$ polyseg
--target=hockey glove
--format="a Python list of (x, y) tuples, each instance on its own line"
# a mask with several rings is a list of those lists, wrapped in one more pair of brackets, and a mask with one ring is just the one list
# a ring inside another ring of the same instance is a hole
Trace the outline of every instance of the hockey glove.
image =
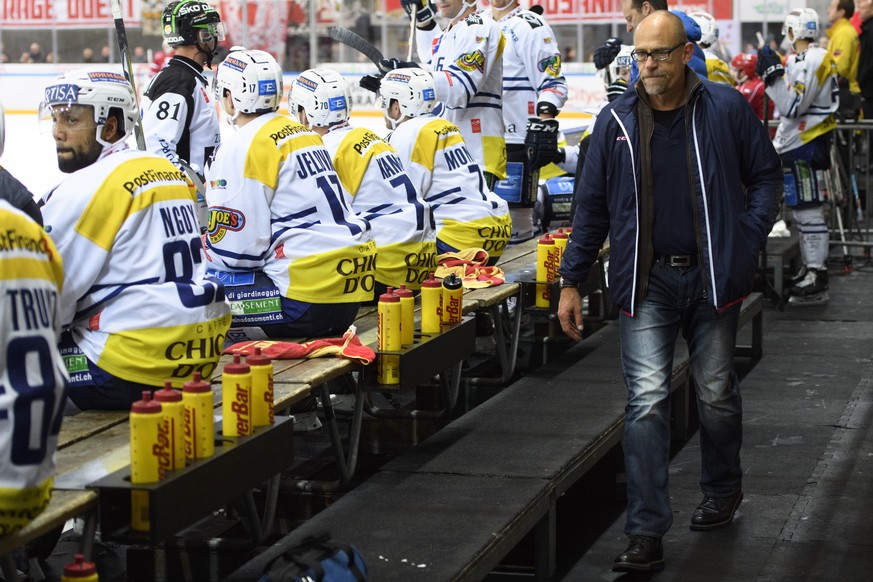
[(772, 85), (776, 79), (782, 77), (785, 72), (780, 56), (769, 47), (764, 47), (758, 50), (758, 57), (756, 67), (756, 73), (764, 82), (766, 86)]
[(596, 49), (594, 53), (594, 63), (597, 70), (606, 68), (615, 58), (621, 50), (621, 38), (613, 37), (608, 39), (605, 43)]
[(561, 154), (557, 145), (559, 122), (554, 119), (542, 119), (531, 117), (528, 121), (526, 128), (525, 147), (527, 160), (533, 169), (541, 168), (559, 159)]
[(381, 85), (381, 81), (384, 75), (382, 73), (377, 75), (365, 75), (361, 78), (359, 82), (359, 86), (364, 89), (370, 91), (374, 93), (378, 93), (380, 89)]
[(401, 4), (409, 17), (415, 19), (417, 28), (428, 30), (434, 27), (434, 18), (436, 14), (436, 4), (431, 0), (401, 0)]
[(393, 70), (404, 68), (420, 68), (419, 64), (411, 61), (403, 61), (396, 58), (392, 58), (388, 59), (381, 59), (377, 66), (381, 74), (384, 75)]

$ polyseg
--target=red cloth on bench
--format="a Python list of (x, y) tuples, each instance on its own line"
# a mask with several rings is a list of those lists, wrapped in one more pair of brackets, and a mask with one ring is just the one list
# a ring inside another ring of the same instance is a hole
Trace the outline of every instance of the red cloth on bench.
[(356, 334), (356, 327), (352, 324), (342, 338), (325, 338), (302, 343), (274, 340), (263, 340), (240, 342), (234, 344), (224, 350), (223, 354), (248, 356), (254, 354), (256, 348), (260, 348), (263, 354), (273, 359), (296, 359), (334, 356), (358, 361), (364, 365), (371, 363), (375, 357), (374, 351), (370, 347), (362, 345)]
[(473, 289), (499, 285), (504, 282), (504, 275), (503, 270), (495, 266), (486, 266), (490, 256), (484, 249), (469, 248), (456, 252), (447, 252), (438, 256), (438, 265), (435, 272), (435, 278), (443, 278), (453, 273), (460, 277), (465, 288)]

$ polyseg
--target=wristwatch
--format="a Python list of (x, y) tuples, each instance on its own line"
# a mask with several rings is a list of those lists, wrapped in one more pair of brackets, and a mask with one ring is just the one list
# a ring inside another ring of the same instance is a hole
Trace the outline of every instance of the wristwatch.
[(559, 284), (560, 288), (577, 288), (579, 284), (579, 283), (575, 281), (571, 281), (563, 277), (560, 278), (560, 282)]

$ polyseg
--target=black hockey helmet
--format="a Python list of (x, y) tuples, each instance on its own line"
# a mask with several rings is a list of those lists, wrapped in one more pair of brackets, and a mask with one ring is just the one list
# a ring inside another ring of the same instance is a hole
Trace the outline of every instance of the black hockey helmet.
[(162, 31), (165, 41), (172, 47), (187, 45), (197, 46), (215, 44), (224, 39), (224, 30), (219, 13), (215, 8), (206, 2), (199, 0), (175, 0), (164, 8), (162, 18)]

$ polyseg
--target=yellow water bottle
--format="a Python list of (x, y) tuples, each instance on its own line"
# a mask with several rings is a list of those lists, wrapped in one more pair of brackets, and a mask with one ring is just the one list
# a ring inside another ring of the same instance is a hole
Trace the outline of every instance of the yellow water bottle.
[(557, 232), (552, 236), (555, 245), (558, 250), (558, 263), (560, 266), (560, 262), (567, 245), (569, 236), (564, 230), (563, 228), (558, 228)]
[[(150, 391), (142, 391), (142, 400), (132, 403), (129, 421), (130, 435), (131, 475), (131, 483), (136, 484), (154, 483), (163, 480), (170, 465), (169, 450), (169, 426), (167, 420), (163, 417), (161, 404), (152, 400)], [(133, 489), (131, 493), (131, 528), (138, 531), (149, 531), (150, 527), (149, 491)]]
[(463, 285), (461, 278), (454, 273), (451, 273), (443, 279), (442, 288), (442, 329), (444, 330), (448, 327), (460, 323), (462, 315)]
[(184, 435), (186, 459), (208, 458), (214, 455), (215, 430), (214, 425), (214, 396), (210, 384), (202, 380), (200, 372), (196, 371), (193, 375), (193, 379), (183, 385), (183, 399), (185, 428)]
[(171, 381), (165, 381), (164, 388), (154, 393), (153, 399), (161, 404), (161, 413), (168, 423), (169, 429), (170, 451), (170, 470), (184, 469), (186, 465), (185, 442), (185, 429), (183, 396), (180, 391), (173, 389)]
[(556, 247), (555, 242), (547, 232), (542, 238), (538, 240), (537, 250), (536, 279), (539, 282), (548, 282), (536, 284), (536, 299), (535, 303), (536, 307), (547, 308), (550, 306), (551, 298), (551, 283), (556, 277), (558, 265), (558, 250)]
[(86, 560), (84, 555), (79, 553), (74, 555), (74, 561), (68, 564), (64, 565), (63, 574), (61, 578), (61, 582), (99, 582), (96, 566), (94, 563)]
[(253, 427), (269, 426), (273, 424), (274, 418), (273, 360), (262, 353), (260, 348), (255, 348), (255, 354), (247, 357), (246, 362), (249, 366), (251, 371), (252, 383), (251, 418)]
[(421, 289), (421, 332), (424, 334), (433, 334), (440, 333), (441, 329), (442, 283), (436, 279), (432, 272), (427, 280), (422, 282)]
[[(393, 288), (388, 287), (386, 293), (380, 295), (378, 305), (377, 349), (381, 352), (397, 352), (402, 348), (401, 332), (401, 298), (393, 293)], [(399, 384), (399, 355), (384, 354), (380, 353), (377, 358), (377, 367), (378, 383), (383, 384)]]
[(241, 362), (239, 355), (234, 355), (233, 363), (225, 365), (222, 375), (222, 435), (227, 436), (248, 436), (252, 434), (251, 411), (252, 381), (250, 368), (245, 362)]
[(395, 295), (400, 296), (401, 320), (401, 342), (403, 346), (411, 346), (414, 342), (414, 294), (412, 290), (406, 288), (406, 284), (401, 284), (400, 288), (394, 291)]

